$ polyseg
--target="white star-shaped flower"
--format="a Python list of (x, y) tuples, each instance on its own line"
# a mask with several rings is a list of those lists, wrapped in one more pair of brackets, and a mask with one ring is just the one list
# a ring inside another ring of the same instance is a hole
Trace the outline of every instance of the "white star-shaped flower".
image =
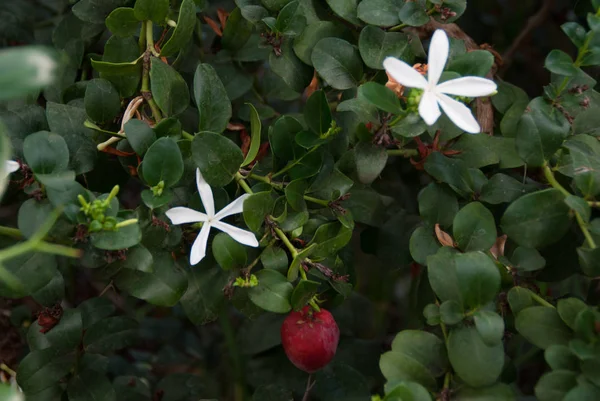
[(20, 166), (18, 162), (10, 160), (6, 160), (5, 163), (5, 169), (6, 175), (8, 175), (19, 170)]
[(458, 127), (469, 133), (479, 133), (481, 128), (468, 107), (447, 95), (471, 97), (489, 96), (497, 91), (497, 85), (491, 80), (479, 77), (467, 76), (439, 83), (440, 78), (446, 65), (449, 53), (449, 39), (443, 30), (437, 29), (434, 34), (431, 41), (428, 58), (428, 73), (427, 79), (409, 65), (398, 59), (389, 56), (384, 60), (383, 65), (385, 69), (397, 82), (406, 87), (424, 90), (419, 105), (419, 114), (427, 125), (433, 125), (441, 115), (440, 107)]
[(193, 244), (190, 255), (190, 264), (195, 265), (201, 261), (205, 256), (209, 233), (211, 226), (226, 233), (236, 241), (247, 246), (257, 247), (259, 243), (253, 233), (242, 229), (221, 221), (225, 217), (243, 212), (243, 204), (249, 195), (246, 194), (239, 197), (215, 214), (213, 195), (211, 188), (204, 179), (199, 169), (196, 169), (196, 175), (197, 185), (201, 200), (206, 212), (204, 213), (185, 207), (176, 207), (170, 209), (165, 213), (174, 225), (189, 223), (203, 222), (201, 230)]

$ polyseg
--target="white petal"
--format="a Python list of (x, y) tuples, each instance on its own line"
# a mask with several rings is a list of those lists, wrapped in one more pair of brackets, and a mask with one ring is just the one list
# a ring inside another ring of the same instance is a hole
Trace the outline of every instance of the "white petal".
[(497, 85), (491, 80), (479, 77), (474, 77), (469, 76), (455, 79), (441, 83), (436, 88), (437, 92), (452, 95), (472, 97), (488, 96), (497, 91)]
[(5, 167), (7, 174), (9, 174), (19, 170), (20, 166), (19, 163), (11, 160), (7, 160), (5, 163)]
[(415, 88), (424, 89), (427, 85), (427, 80), (418, 72), (408, 64), (398, 59), (392, 57), (388, 57), (384, 60), (383, 65), (387, 73), (393, 77), (400, 84), (410, 88)]
[(244, 201), (251, 195), (245, 194), (236, 199), (228, 205), (219, 211), (215, 216), (215, 220), (220, 220), (225, 217), (235, 214), (242, 213), (243, 209)]
[(214, 227), (226, 233), (232, 237), (236, 241), (242, 244), (253, 247), (258, 247), (259, 243), (254, 234), (253, 233), (234, 226), (220, 221), (214, 221), (212, 224)]
[(439, 94), (438, 97), (439, 103), (442, 108), (455, 125), (469, 133), (480, 133), (481, 130), (479, 125), (469, 108), (465, 105), (443, 94)]
[(427, 125), (433, 125), (437, 121), (441, 114), (435, 94), (429, 91), (425, 91), (422, 96), (419, 106), (419, 113), (420, 115)]
[(428, 80), (430, 85), (436, 86), (446, 65), (449, 53), (449, 40), (444, 30), (438, 29), (434, 33), (430, 44), (428, 58)]
[(209, 233), (210, 232), (211, 224), (206, 222), (202, 227), (192, 246), (190, 256), (190, 265), (196, 265), (205, 257)]
[(197, 186), (201, 199), (207, 215), (211, 217), (215, 214), (213, 195), (210, 185), (205, 181), (198, 167), (196, 171), (196, 176)]
[(170, 209), (165, 212), (166, 216), (171, 220), (172, 224), (176, 225), (188, 223), (204, 222), (208, 220), (208, 216), (205, 214), (189, 208), (183, 207), (176, 207)]

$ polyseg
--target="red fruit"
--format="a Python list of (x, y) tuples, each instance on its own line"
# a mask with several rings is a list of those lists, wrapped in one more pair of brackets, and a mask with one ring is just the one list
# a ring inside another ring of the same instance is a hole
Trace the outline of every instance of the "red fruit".
[(335, 355), (339, 339), (339, 329), (331, 313), (323, 309), (318, 313), (308, 306), (305, 306), (300, 312), (292, 311), (284, 321), (281, 330), (282, 345), (290, 361), (298, 368), (308, 373), (312, 373), (322, 368), (328, 364)]

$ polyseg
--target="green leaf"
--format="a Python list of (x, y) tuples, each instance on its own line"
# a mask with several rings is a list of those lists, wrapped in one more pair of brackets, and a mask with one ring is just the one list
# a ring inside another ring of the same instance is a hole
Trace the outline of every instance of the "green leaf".
[(196, 7), (193, 0), (183, 0), (179, 11), (179, 15), (176, 26), (171, 36), (161, 49), (161, 56), (168, 57), (173, 55), (185, 46), (191, 38), (196, 22)]
[(228, 17), (227, 22), (223, 30), (222, 43), (223, 48), (233, 52), (242, 48), (249, 39), (253, 29), (252, 23), (243, 18), (240, 8), (235, 8)]
[(475, 326), (484, 343), (490, 346), (501, 344), (504, 333), (505, 326), (503, 318), (495, 312), (484, 310), (479, 310), (474, 315)]
[[(301, 250), (293, 259), (291, 263), (287, 272), (287, 281), (291, 282), (295, 281), (298, 277), (300, 267), (302, 269), (301, 262), (308, 257), (314, 252), (315, 252), (318, 245), (314, 243), (309, 246)], [(307, 212), (304, 213), (308, 214)], [(300, 224), (303, 225), (304, 223)]]
[(591, 248), (578, 247), (577, 250), (579, 261), (583, 273), (590, 277), (597, 277), (600, 273), (600, 248), (590, 249)]
[(422, 219), (432, 226), (439, 223), (441, 227), (449, 227), (453, 222), (455, 216), (458, 211), (458, 202), (455, 195), (445, 186), (435, 183), (431, 183), (421, 191), (418, 196), (419, 212)]
[(341, 222), (334, 222), (321, 225), (316, 231), (308, 245), (317, 244), (317, 245), (311, 255), (318, 258), (334, 257), (336, 253), (344, 247), (350, 240), (352, 236), (352, 228), (342, 224)]
[(452, 300), (457, 302), (465, 308), (476, 308), (493, 300), (500, 288), (500, 275), (494, 262), (485, 254), (481, 252), (471, 252), (463, 254), (449, 254), (442, 249), (436, 255), (427, 257), (428, 277), (432, 288), (441, 301)]
[(416, 2), (408, 2), (404, 4), (401, 10), (399, 10), (399, 14), (400, 21), (405, 24), (412, 26), (419, 26), (424, 25), (429, 22), (429, 17), (428, 15), (420, 4)]
[(531, 295), (532, 293), (531, 291), (525, 288), (521, 287), (514, 287), (510, 289), (507, 295), (507, 298), (511, 309), (514, 315), (519, 315), (520, 311), (524, 309), (534, 305), (534, 302)]
[(447, 300), (442, 303), (439, 308), (439, 317), (444, 324), (451, 325), (455, 325), (459, 323), (463, 320), (464, 316), (464, 312), (461, 306), (458, 302), (451, 300)]
[(378, 178), (386, 165), (388, 159), (388, 155), (386, 149), (375, 145), (369, 142), (360, 142), (354, 149), (354, 154), (356, 165), (356, 169), (359, 181), (364, 184), (370, 184)]
[(576, 371), (579, 367), (579, 362), (575, 355), (572, 352), (569, 347), (561, 345), (552, 345), (547, 347), (544, 353), (544, 357), (546, 361), (552, 370), (567, 370)]
[(167, 64), (163, 62), (158, 58), (152, 56), (151, 60), (150, 77), (152, 94), (157, 104), (166, 116), (176, 115), (185, 111), (189, 104), (190, 98), (189, 90), (185, 81), (177, 71)]
[(192, 156), (195, 163), (198, 167), (207, 183), (212, 186), (221, 187), (232, 181), (233, 177), (239, 169), (243, 161), (243, 155), (240, 149), (237, 145), (227, 138), (218, 134), (210, 132), (202, 132), (197, 134), (192, 142)]
[(521, 247), (517, 247), (511, 257), (511, 262), (515, 264), (513, 267), (520, 271), (536, 271), (542, 269), (546, 265), (546, 261), (539, 253), (536, 249), (530, 248)]
[(568, 148), (572, 162), (572, 176), (578, 189), (582, 192), (584, 196), (594, 196), (600, 193), (600, 145), (595, 137), (580, 134), (565, 142), (564, 147)]
[(127, 75), (132, 75), (138, 73), (140, 65), (141, 57), (129, 62), (117, 62), (101, 61), (92, 59), (91, 62), (92, 67), (101, 74), (103, 75), (103, 78), (109, 79), (114, 76)]
[(444, 343), (438, 337), (433, 334), (421, 331), (411, 330), (404, 330), (397, 335), (392, 343), (392, 350), (385, 353), (381, 356), (379, 364), (381, 371), (388, 382), (395, 382), (402, 381), (419, 383), (430, 390), (436, 388), (436, 383), (435, 378), (443, 375), (448, 365)]
[(370, 395), (369, 386), (366, 377), (348, 365), (337, 363), (329, 366), (315, 373), (315, 385), (313, 390), (315, 395), (324, 400), (341, 399), (339, 400), (363, 399), (368, 399)]
[(93, 79), (87, 83), (84, 101), (86, 113), (90, 118), (93, 121), (97, 123), (104, 123), (111, 122), (119, 114), (121, 107), (119, 93), (110, 82), (104, 79)]
[[(456, 72), (463, 76), (475, 76), (484, 77), (488, 74), (494, 63), (494, 56), (489, 51), (483, 50), (474, 50), (454, 57), (445, 70)], [(481, 137), (478, 135), (472, 135), (469, 137)]]
[(358, 12), (358, 17), (363, 21), (371, 25), (385, 27), (389, 27), (400, 23), (399, 13), (403, 7), (399, 2), (392, 0), (364, 0), (360, 2), (357, 10)]
[(461, 135), (456, 142), (456, 143), (451, 146), (451, 149), (461, 152), (455, 158), (463, 160), (468, 167), (475, 168), (479, 168), (499, 163), (500, 159), (497, 153), (497, 143), (494, 138), (487, 135)]
[(214, 237), (212, 244), (212, 250), (214, 258), (222, 269), (227, 270), (242, 268), (246, 265), (247, 257), (246, 248), (225, 233), (219, 233)]
[[(144, 121), (136, 119), (132, 119), (125, 124), (124, 129), (129, 144), (138, 155), (143, 156), (151, 145), (156, 141), (156, 135), (151, 127)], [(175, 165), (168, 165), (172, 168), (176, 168), (178, 163), (175, 156), (173, 163)], [(144, 177), (146, 180), (145, 171), (145, 163), (142, 168), (143, 170)], [(151, 163), (155, 163), (155, 160), (149, 159)], [(161, 157), (169, 155), (166, 153), (161, 155)], [(164, 149), (164, 145), (160, 145)], [(170, 152), (173, 153), (174, 149)]]
[(268, 11), (260, 5), (260, 0), (235, 0), (236, 5), (240, 8), (243, 17), (252, 23), (256, 23), (260, 21), (268, 15)]
[(105, 21), (107, 28), (115, 35), (121, 37), (126, 37), (134, 35), (140, 28), (140, 24), (139, 20), (135, 16), (134, 8), (124, 7), (120, 7), (112, 11)]
[(0, 95), (0, 101), (4, 101), (12, 99), (21, 98), (30, 95), (36, 95), (41, 90), (53, 82), (58, 69), (58, 65), (55, 59), (55, 55), (48, 48), (37, 46), (22, 47), (9, 49), (2, 49), (0, 52), (0, 70), (4, 71), (0, 79), (0, 84), (3, 89)]
[(126, 0), (81, 0), (73, 6), (72, 11), (80, 20), (97, 24), (103, 24), (107, 16), (116, 8), (126, 6), (129, 2)]
[(57, 173), (63, 171), (68, 167), (69, 159), (69, 150), (67, 144), (63, 138), (59, 135), (44, 131), (28, 135), (23, 143), (23, 154), (28, 165), (35, 174), (48, 174)]
[(271, 384), (267, 385), (261, 386), (255, 390), (253, 394), (252, 401), (277, 401), (292, 400), (293, 396), (292, 392), (276, 384)]
[(431, 396), (429, 392), (424, 387), (419, 384), (412, 382), (403, 382), (399, 383), (395, 383), (393, 388), (388, 388), (389, 382), (386, 386), (386, 396), (383, 400), (389, 401), (398, 400), (398, 399), (402, 400), (406, 399), (416, 401), (431, 401)]
[(463, 251), (487, 251), (494, 245), (497, 235), (496, 225), (492, 213), (479, 202), (471, 202), (459, 211), (454, 218), (453, 223), (453, 234), (455, 240)]
[(501, 173), (498, 173), (491, 177), (489, 181), (484, 184), (479, 200), (486, 203), (495, 205), (502, 203), (509, 203), (517, 199), (529, 191), (529, 187), (509, 176)]
[[(94, 247), (105, 250), (119, 250), (128, 248), (139, 244), (142, 238), (142, 234), (138, 223), (119, 228), (117, 231), (102, 231), (91, 234), (91, 242)], [(117, 221), (118, 223), (124, 220), (118, 217)]]
[(229, 280), (229, 273), (217, 267), (212, 268), (196, 268), (192, 270), (189, 275), (189, 282), (187, 290), (181, 299), (181, 304), (185, 313), (192, 323), (196, 325), (202, 325), (215, 320), (219, 317), (220, 311), (225, 302), (225, 299), (223, 290)]
[(486, 386), (494, 384), (502, 371), (504, 364), (504, 347), (501, 342), (493, 346), (488, 346), (483, 340), (481, 336), (475, 327), (468, 327), (464, 326), (451, 329), (448, 341), (448, 357), (453, 368), (456, 373), (464, 382), (473, 387), (479, 387)]
[(360, 25), (360, 21), (357, 17), (357, 6), (360, 0), (325, 0), (334, 13), (341, 17), (343, 19), (355, 25)]
[(550, 52), (547, 56), (545, 60), (545, 68), (551, 72), (557, 74), (567, 76), (572, 76), (578, 74), (578, 68), (575, 66), (571, 57), (563, 51), (555, 49)]
[(60, 380), (69, 373), (75, 362), (75, 356), (73, 352), (65, 355), (63, 349), (51, 347), (46, 349), (33, 351), (26, 355), (20, 362), (17, 371), (17, 382), (22, 389), (28, 394), (34, 394), (53, 386)]
[(515, 401), (515, 396), (514, 392), (510, 386), (504, 383), (498, 383), (487, 387), (479, 388), (461, 387), (456, 396), (456, 401)]
[(262, 309), (275, 313), (288, 313), (291, 309), (290, 298), (293, 291), (293, 287), (283, 275), (274, 270), (265, 269), (256, 273), (259, 283), (256, 287), (252, 287), (249, 291), (248, 295), (251, 301)]
[(291, 304), (293, 309), (297, 311), (301, 310), (316, 294), (320, 284), (319, 282), (307, 280), (301, 280), (296, 286), (293, 291), (291, 297)]
[(402, 33), (390, 32), (386, 32), (371, 25), (367, 25), (360, 33), (358, 45), (361, 56), (366, 65), (370, 68), (381, 70), (383, 67), (383, 60), (387, 57), (393, 57), (407, 60), (408, 62), (412, 61), (412, 54), (410, 49), (408, 36)]
[(308, 99), (304, 108), (304, 118), (309, 128), (318, 135), (326, 134), (331, 126), (332, 120), (331, 112), (324, 90), (320, 90), (314, 92)]
[(270, 191), (260, 192), (250, 195), (244, 202), (244, 208), (243, 215), (245, 223), (252, 231), (257, 232), (260, 230), (264, 222), (266, 216), (272, 213), (275, 203)]
[(19, 209), (18, 216), (18, 228), (26, 238), (31, 238), (50, 217), (54, 210), (53, 206), (47, 201), (38, 201), (32, 198), (24, 202)]
[(566, 232), (570, 226), (569, 208), (564, 202), (564, 196), (558, 189), (547, 189), (523, 196), (512, 203), (505, 212), (501, 220), (502, 229), (509, 237), (521, 246), (532, 248), (537, 248), (549, 245), (558, 241)]
[(534, 306), (523, 309), (519, 312), (515, 321), (515, 326), (518, 332), (530, 342), (537, 347), (544, 349), (552, 345), (566, 345), (572, 337), (572, 334), (568, 327), (562, 321), (556, 309), (542, 306)]
[(525, 114), (521, 118), (517, 126), (516, 145), (519, 156), (529, 165), (534, 166), (539, 166), (543, 164), (544, 160), (552, 156), (561, 146), (568, 135), (570, 130), (570, 124), (562, 113), (557, 112), (545, 99), (539, 97), (532, 100), (527, 107)]
[(63, 137), (68, 146), (70, 157), (69, 168), (75, 171), (76, 174), (82, 174), (90, 171), (93, 169), (98, 152), (95, 143), (91, 140), (90, 130), (84, 127), (84, 122), (87, 116), (83, 109), (71, 106), (48, 102), (46, 106), (46, 117), (51, 131), (58, 134)]
[[(438, 305), (434, 304), (428, 304), (423, 310), (423, 316), (425, 317), (426, 321), (427, 324), (432, 326), (439, 325), (441, 322), (441, 313), (440, 308)], [(461, 317), (462, 319), (462, 314)]]
[[(139, 55), (139, 49), (137, 41), (131, 36), (123, 38), (112, 36), (107, 41), (104, 48), (104, 52), (102, 60), (107, 63), (126, 63), (135, 60), (132, 65), (126, 68), (131, 71), (125, 75), (100, 73), (100, 77), (109, 80), (118, 90), (122, 97), (129, 97), (134, 95), (137, 91), (142, 75), (142, 64)], [(94, 60), (92, 60), (92, 66), (94, 66)]]
[(277, 17), (275, 26), (276, 30), (284, 35), (291, 37), (299, 35), (304, 29), (307, 23), (306, 18), (303, 13), (303, 9), (302, 5), (299, 1), (295, 0), (287, 3), (280, 11)]
[(567, 392), (576, 386), (577, 382), (577, 376), (575, 372), (559, 370), (558, 371), (548, 372), (541, 377), (535, 387), (535, 395), (539, 401), (556, 401), (563, 400)]
[(311, 56), (314, 48), (321, 39), (329, 37), (338, 37), (347, 38), (347, 30), (343, 25), (328, 21), (316, 21), (305, 28), (300, 35), (294, 38), (293, 47), (294, 52), (301, 61), (306, 64), (312, 66)]
[(380, 84), (373, 82), (367, 82), (359, 87), (358, 92), (358, 97), (366, 100), (370, 103), (374, 105), (379, 109), (392, 114), (399, 114), (403, 112), (399, 99), (390, 89)]
[(261, 262), (266, 269), (271, 269), (276, 270), (283, 274), (287, 273), (289, 263), (287, 254), (282, 248), (271, 246), (265, 249), (260, 256)]
[(466, 165), (462, 160), (448, 158), (439, 152), (433, 152), (426, 160), (424, 167), (425, 171), (437, 180), (448, 184), (454, 189), (468, 193), (472, 192), (473, 182)]
[(0, 295), (13, 298), (21, 298), (25, 296), (30, 295), (41, 289), (51, 281), (57, 272), (57, 264), (55, 256), (47, 254), (35, 252), (28, 252), (3, 262), (4, 267), (16, 281), (19, 288), (10, 288), (5, 280), (0, 280)]
[(142, 172), (144, 180), (151, 186), (157, 186), (162, 180), (167, 188), (173, 186), (179, 181), (183, 174), (184, 168), (181, 152), (175, 141), (169, 137), (164, 137), (155, 141), (146, 151), (142, 165)]
[(213, 67), (208, 64), (199, 64), (194, 75), (194, 97), (199, 113), (199, 131), (210, 131), (220, 133), (224, 131), (232, 115), (231, 103), (228, 97), (224, 86)]
[(285, 191), (285, 195), (288, 202), (293, 209), (299, 212), (304, 212), (307, 208), (306, 202), (304, 199), (304, 195), (308, 187), (308, 183), (301, 179), (299, 180), (295, 180), (291, 182), (286, 186)]
[(557, 311), (559, 315), (565, 324), (570, 328), (574, 330), (576, 329), (576, 319), (579, 313), (583, 310), (587, 309), (587, 305), (579, 299), (575, 298), (568, 298), (564, 299), (560, 299), (557, 303)]
[(115, 311), (115, 307), (112, 302), (105, 298), (95, 297), (82, 302), (77, 308), (81, 311), (82, 327), (83, 329), (87, 329), (94, 324), (103, 319), (112, 315)]
[(439, 250), (440, 246), (433, 234), (433, 230), (426, 227), (418, 227), (411, 236), (409, 246), (411, 256), (418, 264), (426, 265), (428, 256), (434, 255)]
[(246, 156), (242, 164), (242, 167), (247, 165), (251, 163), (256, 157), (258, 153), (260, 145), (261, 135), (261, 122), (260, 117), (255, 107), (251, 103), (246, 103), (250, 109), (251, 135), (251, 142), (250, 147)]
[(41, 333), (42, 328), (37, 320), (31, 325), (27, 331), (27, 342), (31, 350), (39, 350), (51, 347), (70, 351), (75, 349), (78, 345), (81, 339), (82, 333), (82, 316), (79, 310), (75, 309), (67, 309), (64, 312), (58, 324), (49, 331), (45, 333)]
[(180, 299), (186, 290), (188, 280), (186, 272), (179, 268), (173, 260), (170, 253), (162, 251), (153, 253), (153, 262), (152, 267), (148, 273), (139, 270), (127, 269), (122, 269), (114, 279), (116, 286), (120, 289), (129, 293), (134, 297), (145, 300), (150, 304), (162, 306), (174, 306)]
[(136, 338), (136, 332), (139, 324), (133, 319), (123, 316), (116, 316), (103, 319), (88, 327), (83, 338), (83, 345), (86, 352), (95, 353), (105, 353), (123, 348), (133, 344)]
[[(280, 56), (275, 55), (275, 53), (271, 51), (269, 58), (269, 64), (273, 72), (283, 79), (283, 80), (294, 92), (302, 93), (304, 90), (310, 83), (313, 77), (313, 69), (306, 65), (297, 57), (292, 48), (288, 43), (284, 42), (281, 47), (282, 52)], [(314, 55), (314, 49), (311, 57)]]
[(91, 370), (84, 370), (74, 376), (67, 387), (67, 393), (70, 401), (86, 401), (90, 400), (99, 401), (115, 401), (117, 398), (115, 391), (111, 383), (105, 376)]
[(134, 9), (135, 17), (141, 21), (150, 20), (160, 25), (163, 25), (169, 11), (169, 0), (136, 0)]
[(319, 41), (312, 52), (311, 59), (315, 68), (321, 77), (333, 88), (342, 90), (356, 87), (358, 83), (362, 78), (363, 72), (363, 64), (358, 51), (355, 47), (343, 39), (335, 38), (324, 38)]

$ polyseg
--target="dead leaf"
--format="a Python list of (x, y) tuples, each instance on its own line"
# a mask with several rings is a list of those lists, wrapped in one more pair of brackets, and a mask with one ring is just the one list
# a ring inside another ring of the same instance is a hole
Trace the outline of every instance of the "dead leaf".
[(453, 239), (451, 235), (445, 232), (440, 228), (439, 224), (435, 224), (435, 231), (437, 239), (440, 243), (441, 245), (451, 247), (455, 247)]

